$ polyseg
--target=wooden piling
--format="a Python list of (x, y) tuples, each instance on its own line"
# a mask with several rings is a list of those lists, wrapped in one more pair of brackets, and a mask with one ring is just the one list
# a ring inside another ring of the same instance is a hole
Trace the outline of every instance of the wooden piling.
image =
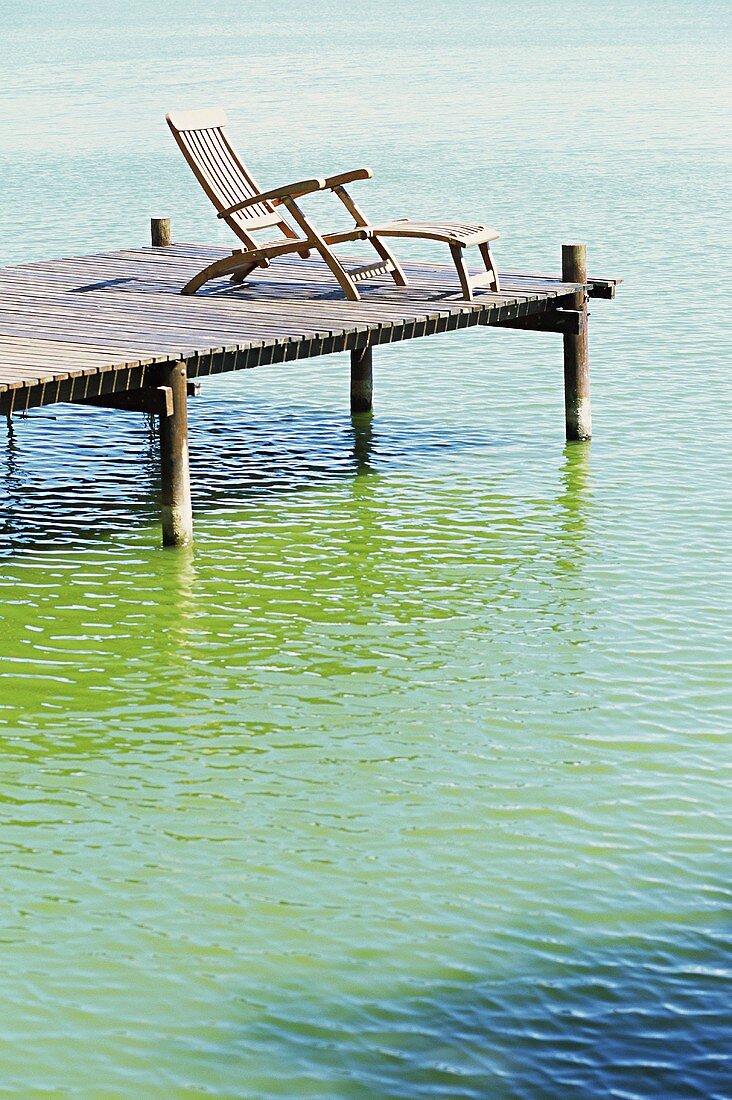
[(163, 542), (164, 546), (181, 546), (189, 544), (193, 538), (188, 443), (187, 393), (187, 378), (186, 363), (181, 362), (160, 367), (160, 383), (172, 391), (172, 415), (160, 415), (161, 498)]
[(373, 375), (372, 352), (371, 347), (351, 350), (351, 375), (350, 396), (352, 413), (358, 413), (371, 412), (373, 407)]
[[(590, 440), (592, 432), (592, 422), (590, 393), (587, 291), (583, 290), (574, 295), (572, 308), (582, 313), (584, 321), (578, 334), (565, 333), (563, 337), (564, 353), (564, 381), (566, 437), (568, 441)], [(562, 281), (573, 283), (587, 283), (586, 244), (567, 244), (562, 246)]]
[(151, 218), (151, 242), (154, 247), (166, 247), (172, 245), (172, 224), (170, 218)]

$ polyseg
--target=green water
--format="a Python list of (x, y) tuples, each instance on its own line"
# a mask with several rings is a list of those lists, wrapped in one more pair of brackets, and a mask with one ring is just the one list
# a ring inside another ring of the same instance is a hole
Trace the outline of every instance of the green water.
[(579, 11), (552, 4), (374, 3), (173, 4), (0, 6), (3, 29), (0, 238), (4, 262), (144, 243), (149, 214), (172, 214), (178, 239), (224, 240), (161, 124), (166, 108), (225, 104), (234, 134), (266, 184), (370, 163), (377, 176), (360, 194), (373, 216), (472, 214), (500, 227), (499, 266), (556, 270), (561, 241), (587, 239), (594, 272), (626, 278), (618, 301), (593, 303), (591, 337), (595, 440), (564, 447), (559, 337), (474, 330), (378, 350), (375, 418), (350, 420), (344, 356), (212, 380), (190, 410), (196, 541), (192, 554), (159, 550), (156, 443), (143, 417), (58, 406), (16, 420), (0, 451), (0, 840), (3, 898), (0, 938), (0, 1092), (32, 1097), (257, 1097), (732, 1097), (730, 979), (730, 400), (726, 320), (729, 141), (721, 108), (728, 79), (729, 5), (591, 3)]

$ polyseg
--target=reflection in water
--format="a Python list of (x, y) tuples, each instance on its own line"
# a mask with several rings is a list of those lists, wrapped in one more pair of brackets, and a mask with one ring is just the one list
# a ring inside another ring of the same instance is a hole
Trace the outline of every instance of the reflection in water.
[(370, 412), (352, 413), (351, 418), (353, 433), (353, 454), (359, 476), (369, 474), (372, 470), (372, 456), (374, 437), (374, 415)]
[(6, 472), (9, 484), (15, 476), (16, 472), (17, 442), (14, 420), (12, 413), (7, 413), (7, 419)]
[(591, 501), (591, 444), (587, 442), (566, 443), (560, 475), (562, 489), (557, 498), (561, 519), (561, 526), (557, 544), (557, 569), (571, 575), (580, 572), (587, 555), (585, 537)]
[(175, 661), (177, 654), (185, 661), (185, 650), (190, 648), (195, 644), (192, 638), (192, 626), (195, 615), (195, 586), (196, 582), (195, 553), (193, 546), (189, 545), (185, 547), (160, 549), (162, 554), (168, 625), (164, 638), (165, 646)]
[[(266, 502), (281, 495), (350, 480), (356, 467), (355, 493), (368, 490), (362, 476), (376, 472), (421, 469), (448, 453), (473, 452), (495, 444), (493, 433), (475, 426), (467, 432), (439, 420), (429, 426), (395, 415), (379, 420), (378, 453), (373, 416), (364, 413), (350, 418), (341, 411), (291, 410), (286, 401), (233, 403), (216, 398), (215, 394), (191, 402), (191, 469), (194, 515), (200, 520), (210, 511)], [(148, 527), (159, 522), (160, 479), (158, 434), (154, 417), (61, 405), (53, 421), (36, 413), (10, 432), (0, 503), (0, 514), (8, 540), (0, 546), (0, 556), (9, 552), (11, 545), (26, 550), (34, 546), (79, 544), (123, 526), (155, 540)]]
[(563, 489), (558, 498), (558, 502), (565, 515), (565, 528), (568, 533), (581, 531), (586, 526), (588, 498), (591, 480), (591, 444), (587, 442), (566, 443), (560, 473)]

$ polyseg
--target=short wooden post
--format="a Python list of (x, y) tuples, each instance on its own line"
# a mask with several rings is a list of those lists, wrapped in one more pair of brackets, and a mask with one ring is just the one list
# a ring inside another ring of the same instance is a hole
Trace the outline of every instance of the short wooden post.
[(170, 218), (151, 218), (151, 241), (153, 246), (158, 247), (166, 247), (171, 245), (172, 241), (172, 224)]
[(172, 415), (160, 417), (161, 495), (163, 542), (164, 546), (181, 546), (189, 544), (193, 538), (188, 443), (187, 393), (187, 378), (186, 363), (181, 362), (161, 367), (159, 375), (160, 384), (171, 388), (173, 397), (173, 408)]
[(351, 351), (351, 377), (350, 396), (352, 413), (361, 413), (373, 411), (373, 385), (372, 352), (371, 346), (361, 349), (355, 349)]
[[(563, 338), (564, 352), (564, 380), (566, 437), (568, 441), (589, 440), (592, 434), (592, 424), (590, 391), (587, 292), (581, 291), (574, 295), (570, 308), (582, 311), (584, 318), (583, 332), (578, 335), (565, 334)], [(585, 283), (587, 278), (586, 244), (568, 244), (562, 246), (562, 277), (564, 282)]]

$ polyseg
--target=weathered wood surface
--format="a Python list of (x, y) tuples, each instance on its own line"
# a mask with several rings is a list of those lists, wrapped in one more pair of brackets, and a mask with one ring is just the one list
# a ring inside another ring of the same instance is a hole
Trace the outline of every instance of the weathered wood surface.
[(151, 241), (152, 245), (160, 247), (166, 247), (172, 244), (172, 224), (170, 218), (162, 217), (153, 217), (151, 220)]
[[(592, 431), (589, 362), (589, 346), (587, 326), (585, 322), (578, 333), (566, 332), (563, 337), (566, 437), (568, 441), (581, 441), (591, 439)], [(564, 279), (585, 283), (587, 270), (586, 248), (585, 244), (567, 244), (562, 246), (562, 266)], [(584, 316), (586, 323), (587, 311), (587, 293), (582, 289), (576, 293), (572, 308)]]
[(161, 508), (163, 542), (165, 546), (186, 546), (193, 540), (193, 525), (188, 444), (187, 394), (188, 387), (186, 365), (182, 362), (157, 368), (162, 389), (170, 391), (172, 399), (170, 409), (160, 416)]
[(351, 371), (350, 400), (352, 413), (359, 413), (370, 412), (373, 407), (373, 354), (371, 346), (351, 351)]
[(159, 385), (159, 366), (185, 362), (189, 378), (390, 343), (478, 325), (489, 325), (552, 312), (559, 307), (572, 307), (579, 286), (554, 278), (518, 273), (501, 276), (501, 293), (482, 291), (471, 304), (462, 300), (454, 268), (432, 264), (408, 264), (410, 287), (400, 288), (385, 278), (365, 285), (362, 302), (344, 301), (326, 265), (321, 260), (279, 259), (266, 270), (258, 270), (240, 287), (217, 281), (196, 297), (180, 296), (180, 289), (202, 265), (226, 254), (224, 248), (178, 243), (164, 248), (144, 248), (0, 268), (0, 413), (64, 401), (77, 401)]

